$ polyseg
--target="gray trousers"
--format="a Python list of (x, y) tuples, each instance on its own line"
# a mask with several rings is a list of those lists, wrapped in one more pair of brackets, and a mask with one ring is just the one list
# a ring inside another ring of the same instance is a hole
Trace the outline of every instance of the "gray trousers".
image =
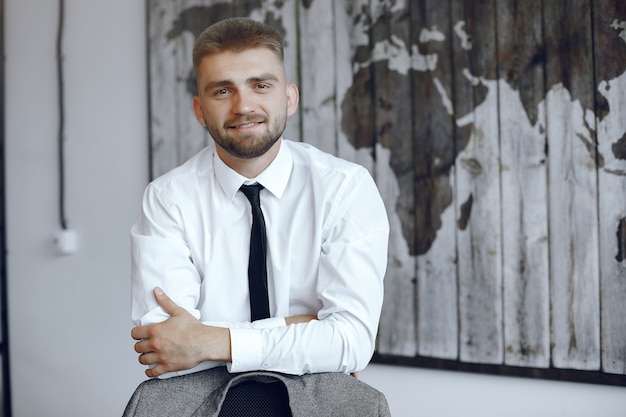
[(123, 417), (181, 417), (218, 416), (224, 399), (229, 388), (242, 382), (252, 380), (262, 382), (280, 381), (285, 385), (289, 398), (289, 404), (293, 417), (324, 417), (328, 416), (347, 417), (391, 417), (386, 399), (382, 393), (358, 379), (344, 373), (331, 373), (309, 374), (300, 376), (288, 375), (271, 372), (253, 372), (237, 374), (229, 374), (224, 366), (192, 374), (160, 380), (153, 379), (142, 382), (132, 396), (124, 412)]

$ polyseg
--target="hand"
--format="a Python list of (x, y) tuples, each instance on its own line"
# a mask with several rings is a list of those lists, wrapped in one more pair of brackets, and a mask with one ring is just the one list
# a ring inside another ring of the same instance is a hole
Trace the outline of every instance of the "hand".
[(155, 298), (161, 307), (169, 314), (170, 318), (161, 323), (132, 328), (131, 336), (138, 341), (135, 345), (135, 350), (139, 354), (139, 363), (146, 365), (157, 365), (145, 371), (148, 377), (157, 377), (165, 373), (189, 369), (204, 361), (210, 360), (225, 361), (231, 361), (230, 344), (230, 334), (228, 329), (204, 325), (184, 309), (175, 303), (159, 288), (155, 288), (154, 293)]

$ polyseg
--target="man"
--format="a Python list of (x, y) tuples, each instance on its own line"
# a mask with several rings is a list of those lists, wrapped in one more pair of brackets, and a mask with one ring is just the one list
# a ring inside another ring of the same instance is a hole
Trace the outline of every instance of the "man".
[[(296, 111), (299, 97), (296, 86), (286, 82), (283, 60), (283, 40), (277, 32), (250, 19), (238, 18), (218, 22), (202, 32), (192, 53), (199, 91), (192, 104), (198, 122), (208, 130), (215, 142), (179, 167), (153, 181), (145, 191), (141, 215), (131, 230), (132, 252), (132, 317), (137, 326), (132, 331), (136, 350), (148, 376), (164, 378), (226, 365), (229, 372), (268, 371), (297, 375), (326, 372), (351, 373), (365, 368), (373, 352), (383, 296), (383, 279), (387, 258), (388, 224), (383, 202), (369, 173), (360, 166), (323, 153), (306, 144), (282, 139), (287, 117)], [(267, 292), (269, 312), (266, 318), (252, 321), (248, 275), (253, 208), (240, 186), (260, 183), (260, 204), (266, 230)]]

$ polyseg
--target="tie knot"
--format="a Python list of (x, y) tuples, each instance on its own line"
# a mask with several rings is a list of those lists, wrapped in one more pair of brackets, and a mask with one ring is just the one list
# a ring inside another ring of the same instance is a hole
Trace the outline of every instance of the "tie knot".
[(252, 206), (260, 207), (260, 198), (259, 196), (260, 190), (264, 188), (261, 184), (256, 183), (251, 185), (242, 185), (239, 189), (243, 192), (250, 202)]

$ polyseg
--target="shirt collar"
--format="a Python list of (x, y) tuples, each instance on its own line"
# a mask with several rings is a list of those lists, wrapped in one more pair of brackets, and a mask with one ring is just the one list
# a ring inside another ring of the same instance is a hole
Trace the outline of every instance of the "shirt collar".
[(290, 150), (281, 137), (280, 147), (278, 154), (268, 167), (255, 178), (249, 179), (241, 175), (226, 165), (219, 157), (215, 149), (213, 152), (213, 158), (216, 180), (229, 200), (232, 200), (243, 183), (250, 184), (258, 182), (266, 189), (278, 198), (281, 198), (287, 185), (292, 170), (293, 162), (293, 157)]

